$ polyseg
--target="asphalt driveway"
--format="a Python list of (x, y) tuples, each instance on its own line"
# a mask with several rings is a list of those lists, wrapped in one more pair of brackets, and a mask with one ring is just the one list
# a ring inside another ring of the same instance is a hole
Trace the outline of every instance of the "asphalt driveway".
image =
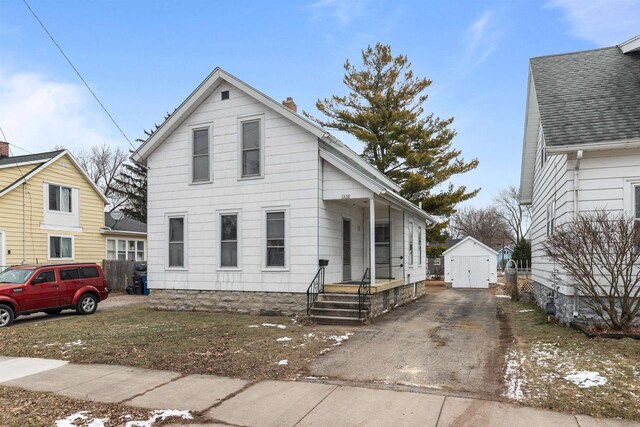
[(459, 290), (436, 288), (429, 290), (426, 296), (414, 303), (399, 309), (371, 325), (358, 329), (348, 344), (338, 348), (312, 363), (311, 374), (317, 377), (327, 376), (330, 380), (342, 380), (368, 382), (390, 385), (413, 386), (438, 389), (465, 395), (483, 396), (487, 398), (498, 397), (502, 391), (501, 370), (507, 338), (506, 326), (501, 330), (501, 323), (497, 316), (496, 297), (489, 290)]

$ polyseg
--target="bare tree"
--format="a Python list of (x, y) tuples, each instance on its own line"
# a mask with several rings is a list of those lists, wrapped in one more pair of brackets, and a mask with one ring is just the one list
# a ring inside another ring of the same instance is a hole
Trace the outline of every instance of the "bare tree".
[[(105, 143), (91, 147), (89, 150), (81, 150), (73, 152), (73, 155), (92, 181), (97, 185), (110, 202), (107, 208), (109, 212), (123, 207), (127, 202), (127, 198), (117, 191), (121, 186), (117, 179), (121, 176), (123, 169), (123, 164), (127, 158), (127, 153), (118, 147), (115, 148)], [(63, 149), (63, 147), (55, 147), (55, 149)]]
[(640, 256), (640, 232), (634, 219), (624, 214), (615, 215), (600, 210), (593, 213), (578, 215), (576, 219), (556, 229), (543, 245), (545, 254), (558, 263), (570, 277), (572, 285), (577, 293), (585, 297), (585, 303), (610, 328), (621, 330), (632, 324), (640, 310), (640, 269), (638, 263)]
[(521, 205), (519, 201), (518, 190), (513, 186), (509, 186), (501, 191), (494, 199), (499, 213), (506, 222), (511, 230), (510, 237), (513, 243), (517, 243), (528, 235), (531, 223), (531, 207), (526, 205)]
[(509, 226), (496, 207), (483, 208), (465, 207), (461, 209), (452, 217), (449, 228), (450, 234), (453, 238), (462, 238), (468, 236), (472, 237), (493, 248), (500, 247), (507, 241), (511, 241), (512, 239)]

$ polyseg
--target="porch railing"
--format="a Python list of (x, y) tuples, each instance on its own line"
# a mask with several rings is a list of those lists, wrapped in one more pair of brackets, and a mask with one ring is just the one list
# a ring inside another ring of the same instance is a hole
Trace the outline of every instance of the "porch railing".
[(367, 268), (364, 273), (361, 280), (358, 290), (358, 314), (360, 319), (362, 319), (362, 315), (367, 297), (371, 295), (371, 280), (367, 281), (367, 277), (369, 272), (369, 268)]
[(311, 308), (317, 299), (319, 294), (324, 292), (324, 287), (325, 267), (321, 266), (318, 270), (316, 274), (310, 284), (307, 290), (307, 315), (310, 315)]

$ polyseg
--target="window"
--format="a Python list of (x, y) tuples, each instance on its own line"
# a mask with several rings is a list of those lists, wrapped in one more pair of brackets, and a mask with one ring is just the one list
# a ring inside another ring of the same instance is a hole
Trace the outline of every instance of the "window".
[(422, 227), (419, 226), (418, 229), (418, 252), (419, 250), (418, 257), (418, 265), (422, 265), (422, 256), (423, 258), (422, 249)]
[(107, 240), (107, 260), (124, 260), (145, 261), (145, 241), (143, 240), (108, 239)]
[(67, 187), (49, 184), (49, 211), (69, 212), (68, 213), (72, 212), (72, 189)]
[(78, 269), (63, 269), (59, 271), (60, 275), (60, 278), (62, 281), (79, 279), (80, 277)]
[(34, 283), (38, 284), (45, 283), (50, 283), (55, 282), (55, 274), (53, 270), (48, 270), (42, 272), (38, 274), (34, 280)]
[(413, 265), (414, 263), (414, 252), (413, 250), (414, 248), (413, 243), (414, 245), (413, 239), (414, 241), (413, 228), (413, 223), (409, 221), (409, 265)]
[(397, 288), (394, 288), (394, 306), (398, 306), (399, 304), (399, 287), (395, 287)]
[(99, 274), (97, 268), (93, 267), (82, 267), (79, 269), (80, 277), (83, 278), (95, 278), (99, 277)]
[(546, 229), (546, 233), (547, 237), (552, 235), (555, 229), (555, 211), (556, 207), (555, 204), (555, 200), (554, 200), (548, 204), (547, 208)]
[(220, 267), (238, 267), (238, 214), (223, 214), (220, 216), (221, 232), (221, 244)]
[(221, 92), (221, 100), (228, 100), (229, 98), (229, 90), (226, 90)]
[(266, 212), (266, 267), (285, 267), (285, 211), (281, 211), (277, 212)]
[(375, 263), (383, 265), (390, 264), (391, 257), (390, 244), (390, 223), (380, 223), (375, 225)]
[(168, 267), (185, 267), (184, 258), (184, 217), (171, 217), (169, 220), (169, 230)]
[(69, 237), (57, 236), (49, 236), (49, 259), (73, 259), (73, 238)]
[(385, 290), (384, 292), (383, 290), (383, 311), (384, 311), (388, 310), (389, 302), (389, 290)]
[(193, 129), (193, 141), (192, 145), (193, 153), (192, 152), (193, 158), (192, 167), (193, 165), (192, 178), (192, 182), (205, 182), (210, 181), (210, 168), (209, 145), (209, 128)]
[(253, 121), (242, 122), (242, 177), (252, 177), (261, 175), (260, 148), (260, 120), (251, 120)]
[(633, 186), (634, 198), (634, 218), (636, 219), (640, 219), (640, 185), (635, 185)]

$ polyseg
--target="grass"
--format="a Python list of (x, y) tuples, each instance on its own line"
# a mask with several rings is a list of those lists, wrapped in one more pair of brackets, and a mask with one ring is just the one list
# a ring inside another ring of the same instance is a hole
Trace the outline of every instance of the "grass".
[[(56, 421), (65, 419), (81, 411), (88, 411), (84, 416), (88, 418), (82, 421), (78, 420), (72, 425), (88, 425), (93, 419), (101, 419), (106, 427), (115, 426), (123, 426), (128, 422), (149, 420), (153, 416), (153, 411), (116, 404), (107, 404), (78, 400), (50, 393), (28, 391), (16, 388), (0, 386), (0, 425), (10, 427), (40, 427), (56, 425)], [(172, 417), (153, 425), (158, 425), (181, 421), (181, 418)], [(197, 415), (191, 415), (196, 422), (205, 420)]]
[[(555, 323), (548, 322), (547, 317), (537, 306), (499, 298), (498, 302), (500, 314), (506, 316), (515, 340), (508, 354), (505, 378), (508, 388), (507, 397), (530, 406), (545, 408), (557, 411), (586, 414), (591, 416), (619, 418), (640, 421), (640, 341), (627, 338), (618, 340), (596, 338), (590, 339), (580, 332)], [(591, 372), (585, 376), (595, 379), (600, 384), (582, 388), (565, 377), (583, 372)]]
[[(307, 373), (307, 365), (311, 360), (328, 351), (338, 343), (334, 335), (344, 335), (347, 330), (339, 327), (326, 328), (302, 324), (287, 318), (218, 313), (154, 311), (144, 306), (133, 306), (116, 310), (99, 312), (91, 316), (72, 316), (68, 319), (20, 325), (0, 329), (0, 356), (38, 357), (67, 360), (76, 363), (118, 364), (153, 369), (170, 370), (191, 374), (213, 374), (250, 380), (273, 379), (291, 379)], [(278, 364), (285, 359), (288, 364)]]

